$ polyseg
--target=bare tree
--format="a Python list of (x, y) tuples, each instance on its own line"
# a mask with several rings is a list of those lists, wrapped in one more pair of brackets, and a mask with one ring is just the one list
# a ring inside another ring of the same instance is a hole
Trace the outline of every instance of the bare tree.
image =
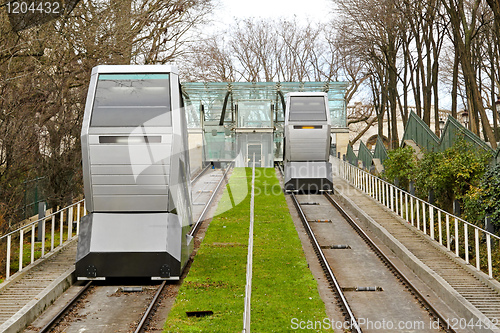
[(268, 81), (322, 81), (329, 80), (334, 76), (331, 67), (331, 58), (323, 30), (309, 22), (302, 24), (294, 20), (284, 20), (244, 19), (237, 22), (225, 31), (218, 32), (191, 46), (190, 51), (184, 58), (184, 62), (188, 62), (191, 73), (187, 75), (191, 79), (198, 77), (230, 81), (238, 81), (242, 80), (251, 82)]
[(183, 65), (179, 69), (184, 81), (199, 82), (234, 82), (236, 79), (236, 72), (233, 58), (227, 46), (225, 33), (220, 33), (202, 40), (192, 45), (189, 50), (182, 58)]
[(369, 64), (366, 60), (364, 53), (364, 47), (360, 48), (358, 44), (354, 43), (348, 38), (349, 30), (345, 21), (339, 21), (332, 25), (325, 33), (329, 49), (325, 54), (328, 55), (327, 66), (325, 66), (330, 72), (323, 75), (331, 80), (340, 81), (347, 81), (349, 84), (346, 94), (346, 103), (348, 105), (360, 88), (370, 76)]
[(81, 125), (91, 68), (99, 64), (164, 63), (173, 60), (185, 51), (184, 45), (195, 37), (190, 31), (203, 22), (213, 8), (213, 2), (209, 0), (176, 0), (167, 2), (159, 0), (82, 0), (69, 15), (65, 15), (56, 20), (17, 33), (13, 32), (4, 11), (0, 13), (0, 204), (7, 220), (15, 218), (24, 191), (23, 182), (38, 177), (44, 177), (48, 185), (45, 191), (48, 200), (54, 205), (66, 204), (81, 193), (81, 162), (80, 135)]
[[(398, 90), (398, 54), (401, 44), (401, 33), (398, 28), (401, 17), (400, 13), (397, 8), (397, 2), (386, 0), (349, 0), (345, 1), (336, 1), (345, 23), (342, 25), (347, 28), (341, 32), (348, 38), (350, 43), (354, 45), (358, 45), (358, 49), (363, 55), (365, 60), (372, 67), (381, 67), (386, 76), (384, 76), (381, 93), (386, 94), (383, 98), (387, 100), (388, 109), (387, 110), (391, 146), (395, 148), (399, 146), (399, 136), (397, 130)], [(381, 73), (378, 69), (376, 72)]]
[(231, 40), (229, 42), (231, 52), (237, 60), (238, 66), (235, 67), (237, 74), (246, 81), (252, 82), (265, 81), (272, 81), (276, 76), (277, 62), (276, 55), (278, 48), (278, 39), (271, 23), (263, 20), (257, 21), (250, 19), (246, 19), (236, 23), (236, 29), (233, 31)]
[(478, 26), (478, 14), (481, 9), (481, 0), (474, 0), (466, 5), (463, 0), (443, 0), (443, 4), (449, 16), (455, 50), (458, 54), (465, 81), (465, 87), (467, 92), (469, 113), (471, 117), (471, 130), (479, 135), (479, 130), (476, 120), (480, 118), (485, 135), (493, 148), (496, 149), (496, 140), (485, 110), (482, 99), (473, 64), (474, 60), (474, 56), (472, 53), (472, 48), (473, 40), (477, 33), (480, 26)]
[(498, 36), (500, 36), (500, 2), (496, 0), (486, 0), (486, 1), (488, 5), (491, 9), (493, 13), (494, 17), (494, 21), (496, 34)]

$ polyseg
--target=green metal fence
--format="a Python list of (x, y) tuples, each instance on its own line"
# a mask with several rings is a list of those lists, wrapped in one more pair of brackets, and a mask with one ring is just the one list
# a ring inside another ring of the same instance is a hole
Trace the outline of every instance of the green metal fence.
[(422, 148), (428, 151), (436, 151), (440, 146), (439, 139), (436, 135), (427, 125), (420, 117), (413, 112), (411, 112), (408, 120), (402, 140), (402, 144), (406, 140), (412, 140), (416, 143)]
[[(407, 140), (413, 141), (421, 148), (427, 151), (443, 151), (451, 147), (460, 137), (471, 143), (476, 148), (491, 153), (494, 157), (492, 163), (500, 163), (500, 147), (495, 151), (485, 142), (482, 139), (466, 128), (454, 118), (450, 116), (448, 118), (440, 138), (430, 129), (420, 117), (411, 111), (400, 146)], [(379, 136), (373, 153), (361, 141), (357, 157), (353, 149), (349, 144), (347, 154), (347, 161), (352, 164), (357, 166), (357, 160), (363, 161), (363, 168), (370, 169), (373, 159), (379, 159), (382, 164), (388, 158), (388, 154), (382, 139)]]
[(366, 146), (363, 142), (361, 142), (359, 147), (358, 156), (358, 160), (361, 160), (363, 164), (362, 168), (369, 169), (372, 164), (373, 156), (371, 152)]
[(351, 164), (357, 166), (358, 164), (358, 158), (354, 152), (353, 148), (349, 143), (347, 147), (346, 157), (346, 161)]
[[(471, 131), (467, 129), (454, 118), (450, 116), (447, 121), (445, 125), (441, 139), (439, 143), (439, 150), (443, 151), (452, 146), (456, 141), (459, 137), (463, 137), (467, 141), (473, 144), (476, 148), (484, 150), (493, 154), (495, 152), (490, 146)], [(416, 141), (418, 145), (420, 143)]]
[(386, 148), (380, 136), (378, 136), (374, 152), (373, 157), (379, 159), (382, 164), (388, 157), (387, 149)]
[(382, 164), (388, 157), (387, 149), (384, 144), (382, 139), (378, 136), (373, 154), (362, 141), (360, 143), (359, 150), (357, 156), (351, 145), (348, 145), (346, 157), (346, 161), (353, 165), (358, 166), (358, 161), (362, 161), (362, 168), (368, 170), (372, 167), (374, 159), (379, 159)]

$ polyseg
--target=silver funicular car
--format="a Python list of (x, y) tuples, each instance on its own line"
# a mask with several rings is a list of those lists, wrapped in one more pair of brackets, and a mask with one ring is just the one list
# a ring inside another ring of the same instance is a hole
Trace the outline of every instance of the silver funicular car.
[(169, 65), (106, 65), (95, 67), (92, 71), (81, 135), (84, 186), (86, 205), (89, 214), (82, 219), (79, 236), (76, 263), (76, 274), (79, 279), (101, 279), (115, 277), (146, 277), (154, 279), (178, 279), (192, 251), (192, 239), (188, 234), (192, 224), (190, 179), (187, 127), (177, 68)]
[(329, 155), (331, 138), (330, 134), (331, 130), (327, 93), (317, 92), (294, 92), (287, 94), (286, 101), (284, 139), (285, 143), (284, 148), (285, 190), (297, 192), (310, 192), (333, 191), (332, 176), (332, 166), (329, 160)]

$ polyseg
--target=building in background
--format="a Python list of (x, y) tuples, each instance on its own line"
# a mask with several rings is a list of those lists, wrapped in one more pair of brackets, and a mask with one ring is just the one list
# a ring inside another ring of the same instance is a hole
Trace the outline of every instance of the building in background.
[[(372, 116), (364, 121), (352, 123), (348, 126), (349, 130), (349, 141), (352, 142), (361, 132), (365, 130), (368, 124), (371, 123), (370, 128), (358, 139), (353, 144), (353, 149), (356, 153), (359, 149), (360, 142), (364, 142), (368, 149), (374, 150), (378, 135), (378, 124), (376, 120), (372, 122), (373, 118), (377, 118), (373, 110)], [(348, 115), (365, 114), (367, 109), (373, 106), (356, 103), (347, 107), (347, 111)], [(451, 115), (451, 111), (442, 109), (439, 109), (439, 124), (441, 131), (443, 128), (449, 115)], [(383, 133), (382, 139), (387, 149), (389, 147), (388, 124), (388, 118), (384, 116)], [(399, 140), (402, 138), (405, 130), (401, 114), (399, 111), (397, 115), (398, 132)], [(468, 119), (467, 119), (461, 115), (466, 111), (462, 111), (458, 113), (458, 121), (460, 122), (466, 127)], [(432, 112), (431, 117), (430, 128), (435, 129), (434, 113)], [(417, 111), (415, 107), (408, 107), (408, 113)]]

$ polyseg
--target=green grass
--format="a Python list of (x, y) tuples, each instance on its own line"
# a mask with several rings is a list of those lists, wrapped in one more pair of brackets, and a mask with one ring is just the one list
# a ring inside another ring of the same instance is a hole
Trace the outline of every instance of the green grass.
[(257, 332), (278, 332), (290, 329), (292, 317), (301, 320), (323, 320), (326, 316), (326, 310), (317, 290), (317, 284), (309, 269), (303, 252), (301, 243), (294, 226), (283, 193), (277, 190), (280, 186), (274, 169), (259, 169), (262, 173), (260, 177), (256, 178), (255, 187), (260, 190), (260, 194), (255, 199), (254, 256), (253, 268), (251, 330)]
[[(165, 325), (165, 332), (237, 332), (242, 330), (245, 287), (249, 218), (251, 169), (236, 168), (217, 208), (217, 215), (212, 221), (187, 277), (180, 289), (178, 296)], [(325, 307), (318, 294), (316, 282), (308, 268), (299, 238), (290, 217), (284, 196), (280, 189), (273, 169), (258, 168), (256, 172), (256, 183), (253, 272), (251, 308), (251, 329), (255, 332), (278, 332), (291, 330), (291, 322), (294, 317), (300, 320), (323, 320), (325, 316)], [(199, 318), (187, 318), (186, 311), (213, 311), (215, 315)]]

